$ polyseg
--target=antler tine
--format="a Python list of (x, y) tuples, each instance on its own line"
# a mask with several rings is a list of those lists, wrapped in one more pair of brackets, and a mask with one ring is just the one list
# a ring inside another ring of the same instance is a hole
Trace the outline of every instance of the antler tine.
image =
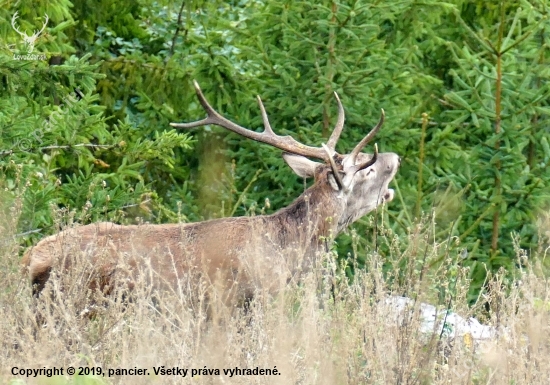
[(265, 128), (263, 132), (256, 132), (241, 126), (227, 119), (214, 110), (214, 109), (208, 102), (204, 96), (197, 82), (194, 80), (194, 86), (200, 103), (208, 115), (206, 118), (194, 122), (186, 123), (170, 123), (171, 126), (177, 128), (192, 128), (212, 124), (220, 126), (245, 137), (260, 142), (265, 143), (287, 152), (295, 154), (324, 160), (328, 161), (327, 155), (323, 149), (304, 145), (289, 136), (280, 136), (275, 134), (271, 128), (263, 104), (259, 98), (260, 107)]
[(337, 101), (338, 107), (338, 117), (336, 125), (327, 143), (328, 148), (334, 150), (338, 141), (344, 126), (345, 116), (345, 112), (342, 104), (338, 94), (334, 91), (334, 95)]
[(377, 161), (378, 152), (378, 148), (376, 143), (375, 142), (374, 148), (374, 152), (373, 157), (369, 160), (361, 164), (356, 166), (356, 171), (354, 172), (358, 172), (371, 166)]
[(198, 83), (195, 79), (193, 82), (195, 90), (197, 94), (200, 103), (206, 112), (208, 116), (206, 118), (198, 121), (187, 123), (170, 123), (171, 127), (182, 128), (192, 128), (210, 124), (219, 124), (216, 122), (217, 118), (222, 118), (210, 105), (204, 96)]
[(375, 127), (357, 144), (353, 150), (350, 155), (352, 162), (352, 164), (356, 164), (355, 163), (357, 156), (362, 150), (368, 142), (372, 140), (372, 139), (378, 132), (382, 126), (384, 122), (385, 118), (385, 113), (384, 109), (381, 109), (381, 116), (379, 121)]
[(322, 146), (326, 153), (336, 182), (339, 188), (339, 190), (344, 190), (344, 184), (341, 178), (340, 173), (334, 161), (331, 151), (328, 146), (323, 143), (322, 142)]
[(259, 95), (257, 95), (257, 100), (261, 111), (263, 123), (264, 123), (264, 132), (266, 132), (272, 135), (275, 135), (274, 131), (273, 131), (269, 122), (267, 114), (265, 108)]

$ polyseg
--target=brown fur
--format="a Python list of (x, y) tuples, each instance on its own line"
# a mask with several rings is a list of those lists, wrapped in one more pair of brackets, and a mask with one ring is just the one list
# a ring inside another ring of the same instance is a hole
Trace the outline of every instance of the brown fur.
[[(323, 163), (314, 167), (315, 183), (290, 205), (271, 215), (263, 216), (226, 218), (188, 224), (137, 225), (125, 226), (104, 222), (71, 228), (46, 238), (27, 251), (22, 262), (30, 277), (36, 296), (43, 289), (53, 269), (69, 270), (78, 258), (89, 265), (88, 287), (108, 293), (118, 284), (125, 283), (131, 289), (139, 274), (147, 277), (153, 287), (180, 290), (182, 282), (191, 277), (210, 287), (218, 285), (222, 288), (223, 302), (250, 297), (258, 287), (273, 291), (282, 284), (298, 277), (300, 273), (315, 264), (316, 258), (347, 225), (374, 208), (384, 200), (391, 200), (393, 193), (386, 188), (398, 169), (399, 159), (395, 154), (379, 154), (377, 162), (371, 167), (357, 173), (356, 180), (347, 194), (335, 190), (331, 168)], [(369, 156), (361, 154), (360, 161)]]

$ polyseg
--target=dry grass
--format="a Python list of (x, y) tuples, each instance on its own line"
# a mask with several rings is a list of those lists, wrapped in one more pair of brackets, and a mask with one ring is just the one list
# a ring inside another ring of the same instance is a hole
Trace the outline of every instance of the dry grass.
[[(200, 288), (192, 288), (190, 292), (152, 292), (145, 282), (139, 282), (130, 302), (122, 300), (120, 295), (99, 299), (97, 294), (87, 292), (79, 269), (51, 280), (48, 288), (54, 295), (33, 299), (29, 285), (20, 275), (18, 246), (14, 236), (15, 222), (0, 223), (3, 246), (0, 252), (0, 304), (2, 311), (0, 330), (2, 338), (0, 383), (13, 384), (104, 384), (192, 383), (198, 384), (549, 384), (550, 377), (550, 288), (539, 268), (545, 249), (522, 271), (518, 284), (508, 291), (501, 275), (495, 276), (489, 284), (491, 291), (479, 303), (490, 303), (492, 311), (485, 321), (500, 328), (499, 335), (494, 341), (472, 344), (468, 338), (447, 339), (441, 336), (441, 322), (432, 333), (422, 333), (418, 309), (421, 302), (449, 305), (464, 317), (480, 311), (480, 307), (468, 308), (466, 301), (468, 271), (458, 266), (459, 252), (446, 241), (441, 244), (430, 241), (420, 229), (405, 239), (398, 239), (382, 228), (380, 237), (388, 246), (386, 256), (370, 253), (367, 269), (357, 275), (353, 283), (342, 282), (331, 255), (327, 255), (322, 266), (304, 277), (299, 284), (290, 284), (275, 296), (259, 293), (246, 312), (238, 308), (231, 311), (215, 303), (216, 322), (210, 321), (200, 302)], [(28, 378), (10, 374), (13, 367), (33, 369), (44, 368), (101, 367), (106, 376), (69, 376)], [(385, 301), (388, 296), (404, 294), (415, 299), (415, 308), (403, 321)], [(237, 368), (277, 369), (279, 375), (224, 375), (223, 369)], [(149, 375), (107, 377), (107, 369), (147, 368)], [(176, 375), (153, 375), (153, 367), (189, 369), (186, 378)], [(382, 266), (389, 261), (395, 269), (384, 275)], [(204, 368), (219, 369), (220, 375), (203, 374)], [(90, 305), (90, 295), (95, 297), (96, 307)], [(199, 374), (192, 376), (191, 369), (200, 369)]]

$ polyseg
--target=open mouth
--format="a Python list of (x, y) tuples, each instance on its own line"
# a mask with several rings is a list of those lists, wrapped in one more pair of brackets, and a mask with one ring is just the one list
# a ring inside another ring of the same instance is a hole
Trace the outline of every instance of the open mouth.
[(389, 188), (383, 196), (383, 201), (385, 202), (389, 202), (393, 200), (394, 196), (394, 190)]

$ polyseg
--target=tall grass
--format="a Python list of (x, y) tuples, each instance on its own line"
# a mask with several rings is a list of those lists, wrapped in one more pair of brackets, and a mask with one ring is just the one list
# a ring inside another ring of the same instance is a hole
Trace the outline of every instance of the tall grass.
[[(459, 265), (460, 254), (449, 239), (438, 243), (431, 238), (429, 226), (418, 226), (407, 238), (399, 239), (383, 226), (378, 229), (379, 243), (386, 252), (382, 255), (373, 251), (366, 256), (367, 268), (357, 271), (352, 282), (344, 279), (330, 252), (322, 257), (322, 263), (298, 282), (290, 283), (275, 295), (259, 292), (247, 308), (230, 309), (213, 302), (215, 320), (200, 306), (202, 287), (179, 292), (153, 292), (146, 282), (138, 282), (130, 300), (120, 294), (107, 297), (88, 292), (81, 273), (86, 267), (84, 262), (67, 273), (54, 274), (42, 296), (33, 300), (28, 282), (21, 275), (17, 265), (20, 253), (16, 232), (17, 202), (4, 200), (3, 212), (11, 212), (0, 225), (2, 245), (0, 252), (0, 298), (1, 316), (0, 383), (4, 384), (171, 384), (549, 384), (550, 379), (550, 291), (548, 279), (542, 273), (542, 264), (547, 252), (542, 241), (539, 251), (528, 258), (519, 248), (517, 258), (523, 263), (514, 284), (507, 284), (505, 274), (495, 274), (487, 283), (488, 290), (472, 308), (467, 301), (469, 271)], [(419, 309), (422, 302), (437, 304), (441, 309), (450, 308), (466, 317), (475, 313), (500, 331), (493, 340), (474, 342), (467, 335), (451, 339), (445, 336), (443, 322), (436, 322), (433, 332), (424, 331)], [(49, 378), (43, 375), (35, 378), (11, 374), (12, 368), (64, 368), (66, 375)], [(398, 314), (386, 299), (393, 295), (408, 295), (414, 304), (408, 313)], [(276, 375), (228, 375), (222, 371), (238, 368), (278, 370)], [(108, 369), (130, 369), (138, 367), (148, 370), (149, 375), (107, 377)], [(102, 375), (66, 376), (67, 367), (102, 368)], [(154, 367), (189, 369), (186, 375), (154, 375)], [(204, 374), (204, 369), (219, 369), (220, 374)]]

